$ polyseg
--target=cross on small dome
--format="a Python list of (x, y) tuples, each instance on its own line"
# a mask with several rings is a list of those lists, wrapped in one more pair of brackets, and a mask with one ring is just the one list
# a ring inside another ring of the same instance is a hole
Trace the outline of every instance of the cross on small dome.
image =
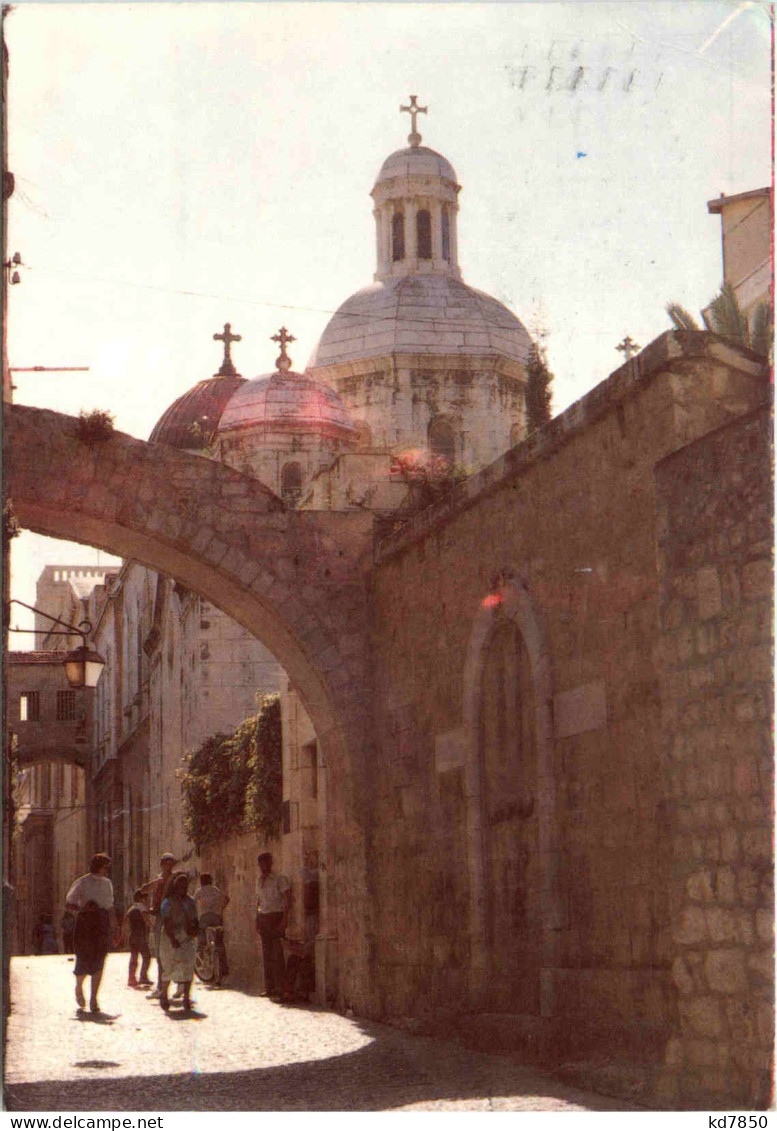
[(224, 333), (213, 333), (213, 339), (224, 343), (224, 358), (221, 366), (218, 372), (217, 376), (236, 376), (237, 372), (234, 367), (231, 357), (231, 343), (242, 340), (241, 335), (231, 334), (231, 324), (227, 322), (224, 326)]
[(279, 356), (276, 360), (276, 368), (281, 372), (287, 372), (291, 367), (291, 361), (286, 352), (286, 347), (287, 343), (297, 340), (287, 330), (284, 325), (277, 334), (272, 336), (270, 340), (275, 341), (280, 343), (281, 352)]
[(408, 112), (411, 116), (411, 132), (408, 137), (408, 141), (413, 148), (420, 146), (422, 136), (417, 132), (416, 125), (417, 114), (421, 113), (426, 114), (429, 107), (420, 107), (417, 103), (417, 95), (410, 95), (410, 106), (400, 106), (400, 112)]

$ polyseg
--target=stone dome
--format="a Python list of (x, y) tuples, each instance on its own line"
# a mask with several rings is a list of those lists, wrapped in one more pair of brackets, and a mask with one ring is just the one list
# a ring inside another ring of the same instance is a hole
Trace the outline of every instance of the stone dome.
[(288, 370), (258, 377), (244, 383), (233, 395), (224, 409), (218, 427), (219, 436), (241, 428), (263, 426), (268, 430), (283, 429), (306, 432), (332, 432), (355, 436), (355, 429), (347, 409), (335, 391), (307, 376)]
[(457, 177), (454, 168), (446, 158), (432, 149), (418, 145), (393, 152), (383, 163), (375, 182), (376, 186), (394, 178), (410, 176), (431, 176), (443, 178), (457, 185)]
[(165, 412), (152, 430), (149, 441), (153, 443), (162, 443), (180, 449), (196, 450), (209, 446), (227, 403), (239, 387), (247, 382), (242, 376), (236, 374), (227, 376), (216, 375), (200, 382), (177, 399)]
[(508, 308), (494, 298), (451, 277), (430, 274), (384, 279), (362, 289), (346, 300), (330, 320), (308, 363), (310, 369), (386, 354), (408, 353), (477, 355), (496, 354), (525, 364), (529, 356), (530, 338), (522, 323)]

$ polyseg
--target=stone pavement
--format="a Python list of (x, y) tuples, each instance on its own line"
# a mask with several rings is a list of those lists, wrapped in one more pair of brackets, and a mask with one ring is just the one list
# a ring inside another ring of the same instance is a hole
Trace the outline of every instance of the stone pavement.
[(77, 1016), (73, 994), (72, 962), (65, 956), (17, 957), (12, 960), (12, 1012), (9, 1021), (4, 1100), (8, 1110), (61, 1111), (341, 1111), (429, 1110), (534, 1111), (619, 1111), (640, 1109), (559, 1083), (550, 1076), (507, 1059), (464, 1049), (455, 1043), (410, 1035), (393, 1028), (309, 1006), (285, 1006), (233, 989), (212, 990), (195, 982), (195, 1014), (186, 1018), (176, 1006), (166, 1017), (157, 1003), (126, 987), (126, 954), (113, 954), (108, 957), (100, 998), (104, 1016)]

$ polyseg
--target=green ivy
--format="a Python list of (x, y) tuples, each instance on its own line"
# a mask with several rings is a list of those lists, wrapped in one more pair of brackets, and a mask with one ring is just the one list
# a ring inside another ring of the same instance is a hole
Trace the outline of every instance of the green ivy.
[(282, 757), (280, 701), (278, 696), (266, 696), (259, 712), (245, 720), (231, 735), (220, 733), (207, 739), (195, 750), (186, 756), (179, 776), (182, 784), (184, 829), (189, 839), (197, 845), (224, 839), (245, 831), (257, 831), (266, 842), (279, 836), (282, 817)]

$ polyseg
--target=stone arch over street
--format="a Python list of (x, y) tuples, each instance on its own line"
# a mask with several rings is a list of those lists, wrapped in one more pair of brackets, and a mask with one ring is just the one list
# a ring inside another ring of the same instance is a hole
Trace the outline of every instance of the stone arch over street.
[(370, 981), (358, 967), (364, 962), (363, 934), (368, 933), (363, 831), (359, 815), (363, 813), (365, 750), (369, 748), (371, 701), (366, 648), (366, 597), (362, 574), (372, 517), (359, 513), (320, 514), (290, 510), (262, 483), (212, 460), (144, 442), (117, 432), (101, 443), (88, 444), (79, 439), (79, 421), (53, 412), (16, 406), (6, 408), (5, 495), (19, 524), (35, 533), (86, 543), (170, 575), (213, 603), (266, 644), (286, 670), (310, 716), (331, 772), (327, 836), (334, 847), (349, 826), (348, 917), (337, 923), (341, 988), (355, 1004)]

